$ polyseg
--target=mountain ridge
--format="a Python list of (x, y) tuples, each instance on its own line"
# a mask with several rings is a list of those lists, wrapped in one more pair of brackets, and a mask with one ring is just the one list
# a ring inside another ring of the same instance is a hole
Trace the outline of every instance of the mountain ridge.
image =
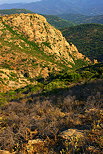
[(81, 0), (76, 1), (72, 0), (74, 1), (68, 0), (61, 0), (57, 1), (53, 0), (52, 1), (46, 0), (41, 0), (43, 1), (34, 2), (26, 4), (19, 3), (11, 4), (6, 4), (0, 5), (0, 9), (4, 9), (19, 8), (24, 8), (35, 12), (41, 14), (57, 14), (70, 13), (83, 14), (88, 15), (86, 14), (96, 15), (103, 14), (103, 2), (100, 0), (98, 2), (95, 0), (96, 1), (85, 0), (87, 1), (83, 0), (81, 3)]
[[(73, 22), (66, 20), (54, 15), (46, 15), (40, 14), (45, 17), (49, 23), (58, 29), (68, 27), (75, 25)], [(6, 15), (12, 14), (16, 14), (25, 13), (25, 14), (29, 13), (34, 14), (34, 12), (24, 9), (3, 9), (5, 10), (0, 10), (0, 12), (1, 16)]]

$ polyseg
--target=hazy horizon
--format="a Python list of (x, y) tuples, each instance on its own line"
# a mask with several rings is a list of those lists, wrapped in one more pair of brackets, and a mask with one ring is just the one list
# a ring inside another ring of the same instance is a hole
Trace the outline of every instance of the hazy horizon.
[(17, 3), (27, 3), (39, 1), (41, 0), (28, 0), (30, 1), (26, 0), (17, 0), (19, 1), (15, 0), (0, 0), (0, 4), (4, 4), (8, 3), (6, 4)]
[[(102, 15), (103, 13), (103, 1), (99, 0), (92, 0), (94, 1), (88, 0), (28, 0), (17, 0), (19, 1), (13, 0), (0, 0), (0, 9), (10, 9), (14, 8), (17, 9), (26, 9), (35, 12), (39, 14), (52, 14), (52, 15), (68, 13), (71, 14), (71, 13), (74, 14), (92, 15)], [(31, 3), (34, 2), (33, 4)]]

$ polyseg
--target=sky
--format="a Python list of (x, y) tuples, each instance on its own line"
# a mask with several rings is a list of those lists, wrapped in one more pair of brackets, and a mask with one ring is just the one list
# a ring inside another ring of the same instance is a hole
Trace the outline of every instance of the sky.
[(21, 2), (26, 3), (38, 1), (41, 1), (39, 0), (0, 0), (0, 4), (9, 3), (9, 4), (12, 3), (17, 3)]

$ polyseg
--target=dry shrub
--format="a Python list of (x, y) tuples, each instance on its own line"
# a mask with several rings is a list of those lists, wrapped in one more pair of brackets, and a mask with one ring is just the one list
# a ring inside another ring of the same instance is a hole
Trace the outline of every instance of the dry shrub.
[[(68, 95), (54, 99), (55, 97), (52, 99), (39, 100), (32, 100), (32, 97), (30, 102), (26, 101), (16, 102), (9, 103), (9, 104), (2, 107), (1, 108), (0, 112), (0, 117), (2, 117), (1, 124), (0, 139), (0, 143), (1, 149), (4, 149), (10, 151), (15, 151), (19, 153), (27, 154), (27, 149), (25, 148), (30, 140), (41, 139), (46, 141), (44, 145), (41, 146), (41, 149), (34, 146), (33, 152), (36, 151), (36, 153), (59, 153), (63, 145), (58, 137), (58, 134), (62, 131), (71, 128), (76, 128), (76, 130), (79, 125), (78, 130), (81, 125), (83, 130), (84, 128), (85, 130), (84, 125), (90, 126), (88, 130), (87, 137), (83, 142), (83, 145), (81, 145), (82, 150), (83, 149), (81, 153), (88, 153), (89, 146), (94, 146), (95, 149), (99, 149), (99, 152), (101, 152), (101, 144), (102, 140), (100, 136), (102, 133), (101, 123), (103, 119), (102, 118), (102, 94), (98, 92), (95, 96), (89, 96), (87, 100), (88, 101), (81, 101), (77, 100), (75, 96)], [(37, 130), (38, 133), (31, 136), (31, 133), (27, 131), (29, 130), (28, 129), (32, 132)], [(73, 150), (76, 145), (74, 142), (74, 147), (71, 148), (73, 149), (69, 149), (68, 153)], [(78, 152), (77, 148), (74, 152)], [(98, 128), (98, 124), (100, 125)]]
[[(62, 113), (61, 110), (55, 106), (53, 106), (49, 101), (45, 101), (43, 102), (39, 102), (33, 103), (28, 105), (28, 103), (18, 103), (14, 102), (2, 107), (1, 112), (1, 116), (3, 116), (4, 117), (2, 121), (2, 130), (0, 133), (0, 137), (1, 148), (4, 149), (11, 151), (15, 150), (16, 151), (20, 151), (22, 147), (23, 144), (28, 142), (30, 139), (40, 138), (44, 138), (44, 140), (48, 136), (56, 140), (56, 136), (59, 130), (60, 124), (59, 125), (60, 120), (64, 117), (63, 111)], [(28, 127), (31, 131), (37, 129), (39, 133), (38, 132), (38, 136), (32, 136), (32, 138), (31, 137), (29, 133), (28, 134), (27, 129)]]

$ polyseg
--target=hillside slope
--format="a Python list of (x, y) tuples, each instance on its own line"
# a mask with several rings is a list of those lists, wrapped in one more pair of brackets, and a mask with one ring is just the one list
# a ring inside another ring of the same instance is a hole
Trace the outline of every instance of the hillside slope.
[(42, 15), (47, 19), (48, 23), (49, 23), (58, 29), (65, 28), (76, 25), (72, 22), (61, 18), (55, 15)]
[(63, 34), (66, 38), (68, 42), (71, 42), (75, 44), (81, 53), (85, 55), (91, 59), (91, 60), (96, 59), (99, 61), (103, 61), (103, 25), (95, 24), (84, 24), (82, 25), (83, 24), (76, 26), (65, 29), (62, 30)]
[(45, 78), (49, 75), (49, 72), (54, 71), (52, 70), (57, 71), (63, 69), (67, 69), (73, 67), (78, 59), (83, 60), (84, 56), (80, 53), (78, 51), (76, 47), (72, 44), (68, 44), (64, 37), (62, 36), (61, 32), (53, 27), (48, 23), (44, 17), (37, 14), (16, 14), (12, 15), (8, 15), (1, 17), (0, 24), (0, 45), (1, 51), (0, 49), (1, 55), (0, 60), (1, 75), (0, 79), (2, 84), (1, 89), (2, 90), (8, 90), (14, 88), (14, 89), (18, 87), (23, 86), (30, 83), (34, 81), (35, 84), (35, 77), (41, 76)]
[(92, 16), (88, 16), (79, 14), (62, 14), (57, 16), (61, 17), (63, 19), (70, 21), (76, 24), (89, 23), (103, 24), (103, 15)]

